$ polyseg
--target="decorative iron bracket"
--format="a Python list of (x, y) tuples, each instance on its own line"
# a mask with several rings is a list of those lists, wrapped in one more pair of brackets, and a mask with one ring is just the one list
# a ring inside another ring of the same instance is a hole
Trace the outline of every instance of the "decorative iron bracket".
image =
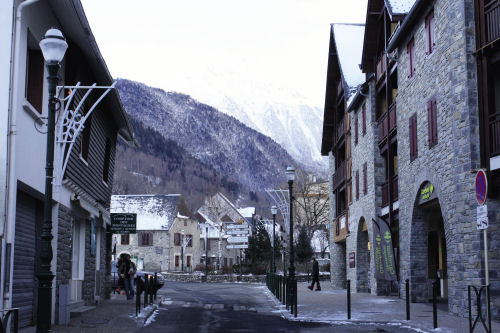
[(278, 208), (285, 222), (285, 230), (288, 235), (290, 232), (289, 209), (289, 191), (281, 189), (265, 189), (265, 191)]
[[(59, 191), (71, 153), (77, 138), (83, 131), (85, 122), (105, 96), (113, 89), (115, 89), (116, 81), (110, 86), (97, 86), (95, 83), (90, 86), (82, 86), (79, 81), (75, 86), (57, 86), (56, 96), (60, 96), (62, 92), (68, 91), (68, 96), (58, 97), (59, 105), (59, 112), (56, 119), (55, 161), (54, 162), (54, 175), (53, 184), (55, 187), (54, 192)], [(95, 90), (102, 90), (100, 95), (90, 108), (86, 112), (83, 107), (90, 93)], [(78, 91), (81, 98), (74, 109), (70, 109)]]

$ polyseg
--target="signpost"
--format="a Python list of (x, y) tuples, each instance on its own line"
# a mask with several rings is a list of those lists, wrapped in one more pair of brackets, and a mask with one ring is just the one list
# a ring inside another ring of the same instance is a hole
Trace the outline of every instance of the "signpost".
[(227, 249), (246, 249), (248, 248), (248, 244), (235, 244), (237, 245), (232, 244), (231, 245), (227, 245)]
[[(228, 249), (244, 249), (248, 248), (248, 238), (250, 231), (248, 224), (243, 221), (244, 220), (239, 220), (238, 223), (230, 224), (226, 224), (225, 226), (227, 230), (226, 234), (231, 235), (227, 239), (228, 245), (225, 247)], [(240, 255), (241, 258), (241, 252)]]
[(228, 243), (247, 243), (248, 241), (248, 236), (230, 236), (232, 237), (228, 237), (227, 240)]
[(111, 223), (111, 232), (115, 234), (136, 234), (137, 214), (135, 213), (110, 213)]
[[(478, 203), (477, 212), (477, 230), (483, 230), (484, 244), (484, 250), (485, 272), (485, 282), (486, 286), (489, 286), (489, 278), (488, 255), (487, 230), (488, 226), (487, 206), (485, 205), (487, 194), (487, 176), (484, 170), (479, 170), (476, 175), (475, 182), (475, 189), (476, 199)], [(490, 314), (488, 310), (488, 317), (490, 317)], [(487, 295), (487, 299), (489, 299), (489, 295)], [(486, 291), (488, 294), (488, 289)], [(490, 318), (487, 319), (491, 320)]]

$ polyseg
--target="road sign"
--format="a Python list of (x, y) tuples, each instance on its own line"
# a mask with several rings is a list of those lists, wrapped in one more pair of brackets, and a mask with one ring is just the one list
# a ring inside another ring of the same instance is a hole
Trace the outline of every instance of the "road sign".
[(240, 235), (249, 234), (249, 230), (247, 229), (231, 229), (233, 230), (228, 230), (226, 233), (230, 235)]
[(111, 223), (111, 233), (118, 234), (135, 234), (136, 230), (137, 214), (135, 213), (110, 213)]
[(485, 203), (487, 194), (487, 178), (486, 174), (484, 170), (479, 170), (476, 175), (475, 182), (475, 188), (476, 198), (479, 205), (483, 205)]
[(227, 224), (226, 227), (228, 229), (248, 229), (248, 224), (244, 223), (246, 224)]
[(248, 244), (239, 244), (235, 245), (227, 245), (227, 249), (246, 249), (248, 248)]
[(227, 240), (228, 243), (247, 243), (248, 241), (248, 237), (246, 236), (230, 236), (232, 237), (228, 237)]
[(487, 214), (487, 205), (477, 206), (477, 229), (480, 230), (487, 229), (488, 227), (488, 222), (489, 222)]

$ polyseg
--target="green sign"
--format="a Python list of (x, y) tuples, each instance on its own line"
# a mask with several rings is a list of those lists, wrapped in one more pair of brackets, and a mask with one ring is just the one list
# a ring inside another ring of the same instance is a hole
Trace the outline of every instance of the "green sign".
[(395, 266), (394, 253), (391, 234), (389, 227), (385, 221), (379, 218), (377, 223), (374, 219), (372, 225), (374, 241), (373, 244), (375, 259), (375, 266), (376, 268), (375, 275), (377, 279), (386, 280), (395, 280), (397, 279)]
[(110, 213), (111, 221), (111, 232), (115, 234), (136, 234), (137, 214), (135, 213)]
[(434, 191), (434, 187), (432, 183), (429, 183), (421, 189), (421, 199), (422, 201), (429, 200), (431, 197)]

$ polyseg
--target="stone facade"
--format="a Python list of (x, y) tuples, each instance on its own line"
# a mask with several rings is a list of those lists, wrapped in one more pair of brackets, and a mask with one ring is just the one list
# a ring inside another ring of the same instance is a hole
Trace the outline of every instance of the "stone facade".
[[(182, 234), (183, 230), (185, 237), (190, 234), (192, 238), (191, 241), (190, 246), (185, 246), (183, 251), (184, 261), (184, 271), (192, 271), (196, 264), (200, 262), (200, 228), (197, 221), (189, 218), (176, 218), (170, 229), (170, 238), (171, 250), (169, 255), (170, 257), (170, 271), (178, 271), (182, 269), (182, 259), (180, 259), (176, 266), (175, 256), (181, 256), (181, 246), (175, 244), (174, 237), (175, 233)], [(188, 256), (190, 257), (189, 266), (188, 265)], [(182, 243), (182, 236), (181, 238), (181, 245)]]
[[(148, 271), (159, 272), (168, 271), (170, 268), (170, 263), (169, 259), (170, 255), (170, 235), (168, 230), (137, 230), (137, 234), (129, 234), (129, 244), (121, 244), (122, 238), (120, 235), (115, 235), (116, 239), (116, 252), (118, 256), (122, 252), (127, 252), (132, 256), (137, 257), (139, 261), (143, 261), (143, 270)], [(139, 246), (138, 237), (140, 232), (147, 232), (152, 234), (154, 244), (145, 246)]]
[[(400, 45), (398, 64), (397, 126), (398, 130), (401, 269), (402, 280), (410, 279), (412, 301), (426, 301), (429, 296), (429, 278), (426, 237), (430, 216), (428, 205), (420, 205), (418, 199), (422, 185), (425, 181), (433, 184), (438, 211), (431, 214), (442, 214), (446, 242), (448, 293), (448, 305), (451, 312), (461, 315), (467, 315), (467, 285), (484, 285), (483, 248), (481, 233), (476, 230), (476, 206), (474, 183), (475, 174), (480, 165), (476, 65), (473, 53), (475, 49), (474, 6), (473, 1), (437, 0), (434, 5), (435, 29), (435, 49), (430, 55), (426, 55), (425, 15), (420, 17), (418, 22)], [(498, 232), (500, 201), (488, 198), (489, 217), (490, 269), (494, 317), (499, 318), (498, 299), (500, 282), (498, 274), (499, 266), (498, 252), (500, 236)], [(437, 100), (437, 144), (429, 148), (428, 133), (427, 101), (433, 97)], [(409, 117), (417, 114), (417, 129), (418, 157), (411, 162), (409, 143)], [(408, 58), (405, 45), (414, 37), (415, 53), (415, 75), (408, 79)]]

